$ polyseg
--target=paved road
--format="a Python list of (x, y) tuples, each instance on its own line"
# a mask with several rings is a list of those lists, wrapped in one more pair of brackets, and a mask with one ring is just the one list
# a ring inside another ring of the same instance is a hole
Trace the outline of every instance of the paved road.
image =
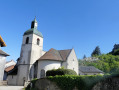
[(24, 87), (22, 86), (0, 86), (0, 90), (23, 90)]

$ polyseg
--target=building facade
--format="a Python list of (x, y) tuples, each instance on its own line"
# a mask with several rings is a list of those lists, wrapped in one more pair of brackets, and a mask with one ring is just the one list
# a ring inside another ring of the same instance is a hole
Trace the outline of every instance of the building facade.
[(3, 81), (4, 72), (6, 61), (6, 57), (9, 56), (8, 54), (1, 50), (1, 47), (5, 47), (6, 45), (1, 36), (0, 37), (0, 81)]

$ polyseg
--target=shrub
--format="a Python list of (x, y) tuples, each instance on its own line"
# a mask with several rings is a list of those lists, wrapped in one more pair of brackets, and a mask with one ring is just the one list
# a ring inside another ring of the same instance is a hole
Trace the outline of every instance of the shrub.
[(46, 72), (46, 76), (50, 76), (63, 75), (77, 75), (77, 73), (73, 70), (69, 69), (59, 68), (60, 69), (55, 69), (49, 70)]
[(49, 80), (54, 82), (58, 85), (61, 90), (73, 90), (76, 86), (78, 89), (79, 90), (91, 90), (94, 85), (99, 81), (104, 78), (102, 77), (104, 76), (98, 75), (94, 75), (88, 76), (90, 75), (85, 76), (81, 75), (83, 76), (73, 75), (64, 75), (62, 76), (51, 76), (47, 77)]

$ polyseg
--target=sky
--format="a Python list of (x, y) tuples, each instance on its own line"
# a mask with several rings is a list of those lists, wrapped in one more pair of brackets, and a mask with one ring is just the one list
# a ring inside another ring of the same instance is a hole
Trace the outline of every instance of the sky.
[(4, 40), (7, 45), (7, 47), (0, 48), (11, 56), (7, 57), (7, 61), (12, 60), (10, 59), (16, 60), (19, 56), (20, 58), (20, 53), (22, 42), (23, 35), (26, 30), (30, 29), (32, 19), (33, 21), (35, 17), (35, 15), (38, 22), (38, 30), (43, 34), (44, 38), (44, 43), (43, 47), (45, 51), (47, 51), (51, 48), (53, 48), (59, 50), (74, 48), (78, 59), (82, 59), (85, 53), (86, 57), (90, 57), (92, 52), (95, 48), (97, 46), (99, 46), (102, 53), (106, 54), (112, 50), (114, 44), (119, 44), (119, 0), (2, 0), (0, 3), (0, 34)]

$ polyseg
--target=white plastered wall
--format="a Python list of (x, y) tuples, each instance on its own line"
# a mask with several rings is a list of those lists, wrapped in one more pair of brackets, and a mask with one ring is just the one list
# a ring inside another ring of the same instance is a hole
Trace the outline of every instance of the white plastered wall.
[(46, 73), (47, 70), (57, 69), (61, 67), (61, 62), (60, 61), (46, 60), (41, 60), (43, 61), (38, 61), (38, 70), (37, 77), (40, 78), (41, 70), (44, 69)]
[[(25, 81), (30, 80), (30, 77), (28, 76), (32, 75), (30, 73), (32, 65), (36, 62), (36, 60), (40, 58), (42, 56), (43, 42), (43, 38), (37, 35), (33, 34), (31, 34), (23, 36), (23, 40), (22, 45), (20, 59), (20, 64), (21, 64), (23, 65), (19, 65), (18, 68), (18, 76), (17, 81), (18, 79), (17, 85), (23, 85), (24, 81), (24, 77), (25, 79)], [(30, 43), (26, 44), (26, 38), (29, 37), (29, 42)], [(40, 41), (40, 43), (41, 44), (37, 45), (37, 39), (41, 40)]]
[[(20, 66), (19, 64), (18, 69), (17, 77), (18, 75), (17, 79), (18, 83), (17, 81), (17, 85), (21, 85), (19, 86), (23, 85), (24, 81), (24, 77), (27, 81), (28, 76), (29, 72), (28, 74), (30, 60), (31, 51), (32, 45), (32, 39), (33, 35), (31, 34), (29, 35), (27, 35), (23, 36), (23, 40), (21, 50), (20, 60), (19, 62)], [(29, 37), (29, 44), (26, 44), (26, 38)]]
[[(23, 86), (25, 80), (26, 82), (28, 80), (29, 70), (28, 72), (29, 65), (19, 65), (18, 68), (17, 77), (18, 75), (17, 79), (17, 83), (16, 81), (17, 85), (22, 86)], [(9, 80), (9, 79), (8, 78), (8, 80)]]
[(2, 55), (0, 55), (0, 81), (4, 80), (3, 79), (4, 72), (6, 60), (6, 56)]
[(17, 75), (8, 75), (7, 79), (8, 81), (8, 85), (16, 85), (16, 84), (17, 80), (16, 82), (17, 78)]
[[(31, 54), (32, 43), (32, 39), (33, 35), (31, 34), (29, 35), (27, 35), (23, 36), (23, 40), (22, 45), (20, 59), (20, 64), (29, 64), (29, 61), (30, 57), (29, 57)], [(29, 37), (29, 44), (26, 44), (26, 38)]]
[[(37, 60), (42, 56), (43, 44), (43, 38), (38, 36), (38, 35), (33, 34), (32, 47), (31, 53), (31, 57), (30, 64), (32, 64), (36, 62), (36, 60)], [(39, 45), (37, 45), (37, 41), (38, 37), (40, 41)]]
[(69, 69), (74, 70), (78, 75), (78, 61), (74, 50), (73, 48), (69, 55), (65, 63), (64, 61), (62, 64), (62, 66), (65, 66), (63, 67)]

